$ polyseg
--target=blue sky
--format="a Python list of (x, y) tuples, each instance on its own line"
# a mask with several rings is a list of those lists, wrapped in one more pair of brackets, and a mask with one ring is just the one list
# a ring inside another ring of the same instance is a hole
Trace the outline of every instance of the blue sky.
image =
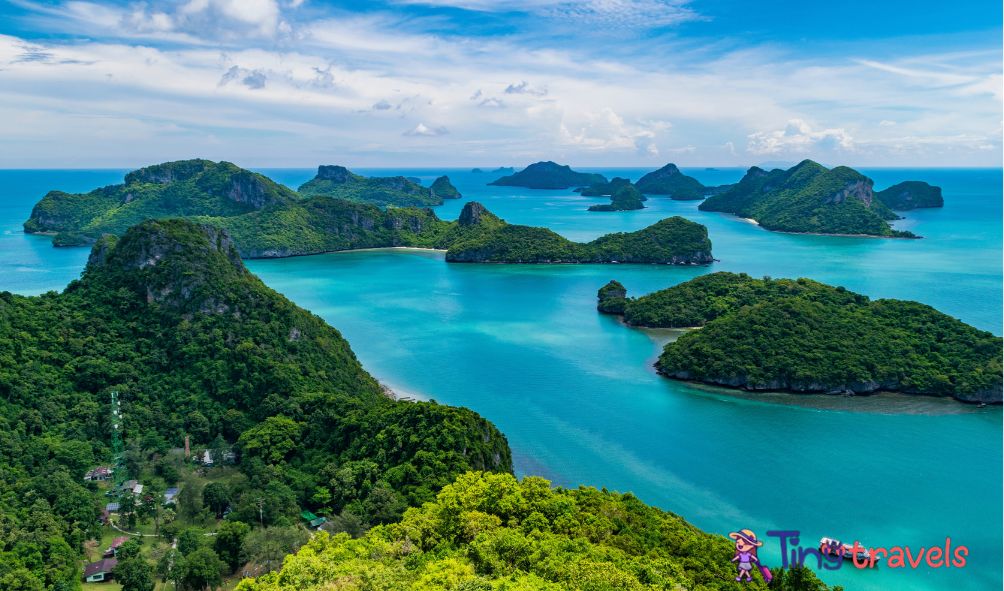
[(0, 167), (135, 167), (168, 160), (202, 157), (250, 166), (522, 166), (544, 158), (580, 166), (735, 166), (805, 159), (855, 166), (1002, 166), (1002, 2), (952, 3), (846, 0), (839, 3), (718, 0), (586, 0), (323, 2), (312, 0), (197, 0), (126, 2), (0, 0)]

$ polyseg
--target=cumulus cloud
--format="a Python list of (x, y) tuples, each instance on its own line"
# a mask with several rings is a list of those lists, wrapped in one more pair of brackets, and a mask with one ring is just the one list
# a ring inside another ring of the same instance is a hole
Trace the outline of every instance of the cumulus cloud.
[(371, 107), (375, 110), (387, 110), (392, 108), (391, 104), (385, 100), (382, 100), (375, 104)]
[(503, 102), (496, 98), (492, 97), (485, 99), (478, 104), (482, 107), (497, 108), (505, 108), (506, 106)]
[(444, 127), (439, 127), (432, 129), (421, 123), (419, 123), (416, 127), (403, 133), (404, 136), (440, 136), (449, 134), (449, 131)]
[(560, 145), (578, 146), (590, 151), (622, 151), (654, 156), (658, 155), (659, 151), (655, 143), (656, 134), (652, 131), (625, 124), (624, 119), (608, 107), (596, 112), (583, 113), (588, 124), (579, 128), (578, 134), (573, 134), (563, 121), (559, 127), (557, 140)]
[(897, 122), (888, 120), (882, 120), (879, 124), (879, 125), (886, 126), (895, 126)]
[(842, 128), (813, 132), (810, 126), (801, 119), (791, 119), (785, 129), (771, 132), (757, 132), (748, 136), (748, 142), (747, 151), (756, 155), (794, 153), (807, 153), (817, 148), (821, 148), (825, 150), (837, 149), (849, 152), (854, 152), (854, 139)]

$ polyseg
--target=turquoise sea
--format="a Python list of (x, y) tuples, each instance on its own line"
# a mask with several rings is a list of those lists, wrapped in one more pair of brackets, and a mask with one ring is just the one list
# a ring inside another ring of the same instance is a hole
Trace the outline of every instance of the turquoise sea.
[[(470, 407), (493, 421), (509, 437), (519, 475), (537, 474), (565, 486), (587, 485), (634, 493), (646, 502), (676, 512), (704, 530), (723, 533), (750, 527), (764, 540), (766, 530), (800, 530), (802, 546), (815, 547), (822, 535), (876, 547), (909, 546), (913, 552), (951, 540), (970, 549), (966, 568), (857, 569), (849, 565), (821, 577), (850, 590), (999, 589), (1003, 586), (1002, 407), (980, 409), (952, 401), (887, 395), (862, 398), (753, 394), (674, 382), (656, 376), (650, 366), (661, 345), (678, 333), (627, 328), (595, 311), (596, 289), (614, 278), (636, 296), (718, 269), (779, 277), (809, 277), (871, 296), (917, 300), (1000, 336), (1004, 324), (1002, 170), (863, 169), (879, 190), (902, 180), (922, 180), (944, 187), (945, 208), (909, 212), (896, 226), (926, 237), (919, 241), (773, 234), (730, 216), (697, 211), (697, 204), (652, 197), (639, 212), (585, 212), (586, 205), (603, 201), (566, 192), (484, 186), (498, 176), (459, 170), (363, 169), (359, 174), (419, 176), (426, 185), (445, 172), (465, 196), (435, 209), (440, 217), (454, 220), (466, 200), (477, 200), (511, 223), (546, 226), (573, 240), (588, 240), (609, 232), (635, 230), (675, 214), (707, 225), (718, 262), (707, 268), (629, 265), (446, 265), (440, 252), (383, 250), (246, 262), (269, 285), (341, 330), (368, 371), (402, 395)], [(81, 191), (121, 181), (126, 170), (16, 171), (0, 171), (0, 288), (29, 295), (60, 288), (80, 274), (88, 250), (51, 248), (48, 237), (24, 235), (20, 229), (34, 202), (50, 189)], [(683, 170), (708, 185), (738, 181), (743, 169)], [(294, 188), (314, 175), (314, 169), (258, 170)], [(777, 539), (768, 538), (760, 556), (771, 566), (781, 564)], [(636, 180), (647, 169), (589, 170)]]

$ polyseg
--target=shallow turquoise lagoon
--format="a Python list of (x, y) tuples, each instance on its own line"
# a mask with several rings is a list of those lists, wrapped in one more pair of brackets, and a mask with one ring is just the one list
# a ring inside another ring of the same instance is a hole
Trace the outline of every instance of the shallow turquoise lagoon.
[[(364, 175), (406, 174), (428, 182), (445, 171), (465, 197), (435, 209), (443, 219), (454, 219), (465, 201), (475, 198), (509, 222), (547, 226), (574, 240), (587, 240), (612, 231), (631, 231), (673, 214), (707, 224), (718, 262), (707, 268), (625, 265), (447, 265), (436, 251), (385, 250), (251, 261), (247, 265), (272, 287), (342, 330), (368, 371), (402, 395), (470, 407), (494, 421), (509, 437), (519, 474), (538, 474), (566, 486), (589, 485), (634, 493), (647, 502), (678, 513), (703, 529), (724, 534), (739, 528), (801, 530), (801, 545), (814, 547), (822, 535), (882, 547), (944, 545), (946, 536), (970, 549), (966, 568), (844, 569), (822, 573), (824, 580), (854, 589), (999, 589), (1002, 585), (1002, 408), (981, 409), (945, 400), (883, 396), (859, 399), (775, 394), (754, 395), (713, 388), (699, 388), (657, 377), (650, 366), (660, 347), (675, 332), (630, 329), (594, 311), (596, 289), (615, 277), (637, 296), (717, 269), (778, 277), (809, 277), (870, 295), (919, 300), (985, 330), (1002, 335), (1002, 171), (916, 170), (866, 170), (880, 189), (906, 178), (924, 180), (944, 187), (945, 208), (910, 212), (896, 225), (927, 237), (923, 240), (889, 240), (772, 234), (730, 216), (698, 212), (697, 205), (653, 197), (642, 212), (585, 212), (585, 206), (602, 200), (572, 193), (483, 186), (498, 175), (451, 170), (361, 170)], [(121, 180), (123, 171), (0, 171), (0, 288), (29, 294), (59, 288), (80, 273), (87, 250), (50, 248), (47, 237), (25, 236), (19, 230), (34, 201), (50, 188), (79, 191)], [(736, 181), (744, 172), (736, 168), (713, 172), (685, 170), (709, 185)], [(313, 170), (260, 171), (294, 187), (313, 176)], [(770, 537), (761, 554), (768, 565), (780, 564), (778, 544)], [(637, 179), (644, 170), (601, 170), (605, 175)]]

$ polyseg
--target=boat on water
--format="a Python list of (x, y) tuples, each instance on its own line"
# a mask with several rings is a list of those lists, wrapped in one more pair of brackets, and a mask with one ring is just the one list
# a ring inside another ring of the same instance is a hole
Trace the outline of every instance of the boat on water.
[(825, 555), (836, 555), (846, 559), (852, 559), (856, 557), (858, 561), (868, 561), (872, 560), (872, 555), (867, 548), (860, 546), (855, 554), (853, 544), (846, 544), (834, 539), (823, 537), (820, 542), (819, 551)]

